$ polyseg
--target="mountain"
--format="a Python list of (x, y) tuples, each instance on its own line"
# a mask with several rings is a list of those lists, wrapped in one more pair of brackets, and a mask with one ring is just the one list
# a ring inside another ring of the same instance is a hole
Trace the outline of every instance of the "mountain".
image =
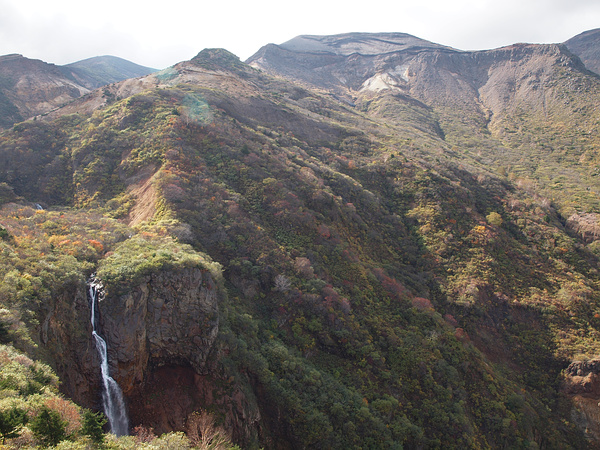
[[(86, 408), (101, 409), (100, 361), (91, 342), (89, 280), (102, 287), (97, 309), (98, 329), (107, 343), (110, 374), (121, 387), (138, 440), (151, 439), (151, 432), (186, 431), (193, 442), (195, 413), (211, 413), (243, 448), (594, 448), (600, 440), (597, 416), (600, 342), (600, 286), (597, 170), (599, 81), (566, 46), (521, 44), (489, 51), (463, 52), (400, 33), (350, 34), (335, 36), (304, 36), (263, 48), (245, 64), (224, 49), (209, 49), (164, 71), (103, 86), (34, 121), (18, 123), (0, 136), (0, 340), (29, 355), (50, 365), (60, 377), (62, 393)], [(1, 392), (38, 415), (26, 381), (17, 389), (14, 375), (0, 367)]]
[[(386, 47), (383, 54), (346, 53), (334, 54), (335, 42), (343, 42), (345, 35), (330, 37), (311, 37), (311, 41), (333, 47), (331, 52), (314, 52), (311, 46), (266, 45), (246, 62), (272, 75), (288, 77), (309, 87), (329, 90), (350, 104), (394, 123), (411, 123), (416, 127), (428, 126), (436, 129), (447, 144), (469, 149), (462, 152), (470, 161), (493, 169), (512, 170), (515, 176), (525, 176), (543, 180), (542, 191), (549, 198), (556, 198), (556, 190), (562, 190), (563, 184), (555, 186), (552, 177), (559, 173), (570, 186), (570, 192), (577, 191), (577, 201), (566, 195), (556, 200), (563, 214), (571, 215), (584, 204), (597, 209), (600, 189), (595, 177), (596, 160), (592, 149), (596, 138), (595, 121), (598, 115), (584, 96), (596, 97), (597, 79), (589, 76), (580, 60), (562, 45), (537, 45), (519, 44), (490, 51), (464, 52), (433, 45), (424, 45), (417, 51), (402, 47)], [(359, 35), (361, 44), (379, 42), (378, 35)], [(532, 132), (534, 127), (544, 127), (544, 133)], [(580, 164), (579, 158), (588, 158), (590, 164)], [(564, 158), (572, 162), (566, 171)], [(476, 155), (477, 162), (467, 155), (471, 152)], [(571, 127), (569, 133), (562, 127)]]
[(600, 52), (599, 48), (600, 42), (600, 29), (594, 29), (582, 33), (568, 40), (564, 43), (569, 50), (581, 58), (588, 69), (600, 75)]
[(66, 69), (70, 70), (79, 83), (91, 90), (98, 88), (102, 86), (132, 78), (137, 78), (157, 71), (156, 69), (148, 68), (114, 56), (101, 56), (90, 58), (63, 66)]
[(93, 58), (64, 66), (59, 66), (13, 54), (0, 57), (0, 129), (5, 129), (16, 123), (48, 112), (66, 104), (98, 87), (115, 82), (148, 74), (155, 71), (119, 58), (108, 56)]

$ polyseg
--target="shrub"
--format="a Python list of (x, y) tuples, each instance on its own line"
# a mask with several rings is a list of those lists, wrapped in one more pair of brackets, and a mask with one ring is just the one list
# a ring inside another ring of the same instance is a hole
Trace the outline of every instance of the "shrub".
[(500, 214), (496, 212), (492, 212), (486, 216), (487, 222), (491, 225), (496, 226), (498, 227), (502, 225), (503, 221), (503, 220)]

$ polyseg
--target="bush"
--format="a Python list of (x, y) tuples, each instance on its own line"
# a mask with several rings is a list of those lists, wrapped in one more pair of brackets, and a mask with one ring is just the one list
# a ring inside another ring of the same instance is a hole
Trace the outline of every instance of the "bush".
[(491, 225), (496, 226), (498, 227), (502, 225), (503, 221), (503, 220), (500, 214), (496, 212), (492, 212), (486, 216), (487, 222)]

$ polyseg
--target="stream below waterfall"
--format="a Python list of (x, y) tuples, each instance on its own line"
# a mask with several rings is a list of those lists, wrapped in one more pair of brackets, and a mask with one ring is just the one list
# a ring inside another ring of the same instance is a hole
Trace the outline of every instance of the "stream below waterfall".
[(116, 381), (110, 376), (109, 371), (107, 348), (106, 341), (98, 334), (96, 324), (96, 311), (98, 307), (98, 301), (103, 289), (103, 285), (92, 277), (89, 282), (89, 292), (91, 315), (92, 334), (101, 362), (101, 376), (103, 385), (102, 394), (102, 399), (104, 412), (108, 420), (111, 432), (118, 436), (128, 435), (129, 431), (129, 423), (125, 403), (123, 397), (122, 391)]

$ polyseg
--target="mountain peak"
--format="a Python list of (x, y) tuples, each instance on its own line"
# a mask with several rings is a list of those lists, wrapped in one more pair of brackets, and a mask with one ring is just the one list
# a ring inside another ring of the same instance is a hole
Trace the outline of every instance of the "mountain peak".
[(209, 49), (204, 49), (194, 57), (191, 61), (197, 65), (210, 69), (245, 69), (245, 66), (236, 55), (222, 48), (207, 48)]
[(298, 52), (315, 53), (330, 53), (347, 56), (356, 53), (364, 55), (375, 55), (413, 49), (443, 49), (456, 50), (404, 33), (393, 33), (347, 33), (327, 36), (305, 35), (298, 36), (280, 45), (284, 49)]

